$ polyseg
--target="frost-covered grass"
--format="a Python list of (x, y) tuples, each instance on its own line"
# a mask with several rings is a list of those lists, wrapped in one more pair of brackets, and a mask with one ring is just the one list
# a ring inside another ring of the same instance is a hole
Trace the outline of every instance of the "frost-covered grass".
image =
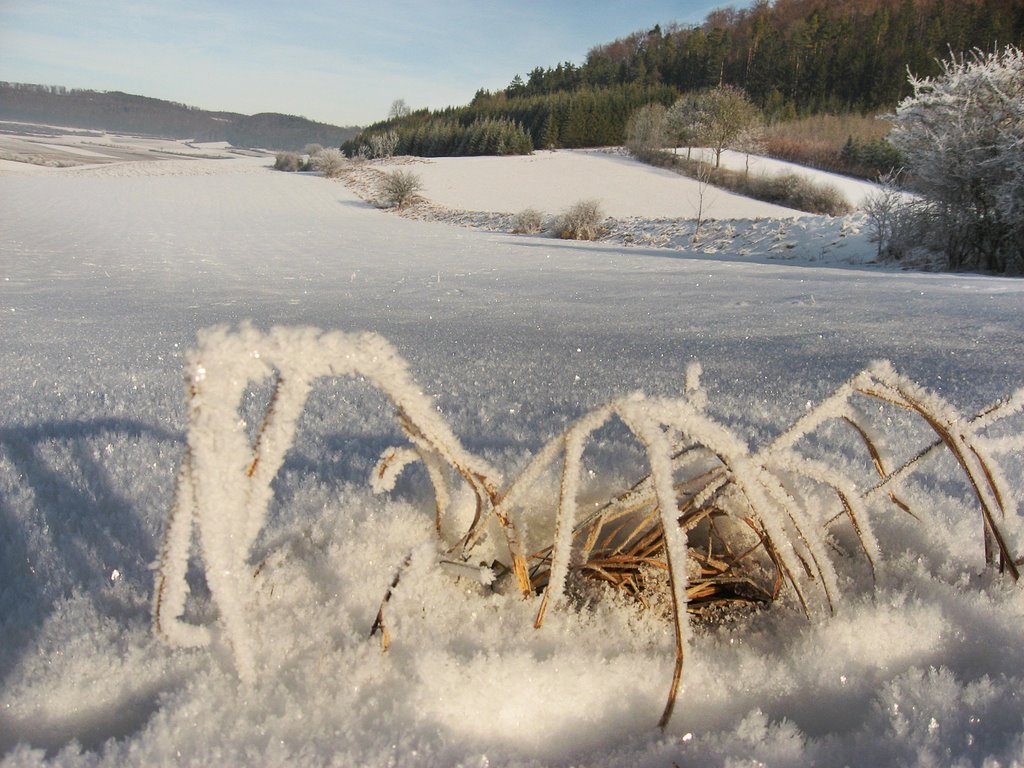
[[(888, 362), (876, 362), (808, 411), (769, 445), (752, 453), (733, 432), (705, 414), (708, 403), (696, 363), (686, 370), (686, 399), (650, 399), (639, 393), (616, 399), (586, 414), (539, 450), (525, 468), (505, 485), (499, 472), (466, 449), (412, 381), (407, 364), (380, 335), (326, 332), (310, 327), (276, 327), (264, 334), (245, 323), (238, 329), (218, 327), (201, 332), (200, 346), (189, 355), (185, 379), (190, 419), (186, 451), (166, 526), (153, 595), (154, 632), (174, 647), (209, 647), (211, 628), (186, 622), (192, 537), (198, 536), (205, 577), (239, 676), (249, 686), (259, 679), (249, 612), (253, 582), (267, 564), (251, 565), (252, 546), (264, 528), (274, 481), (295, 438), (299, 420), (315, 381), (325, 377), (359, 377), (387, 396), (409, 446), (387, 447), (369, 478), (375, 492), (392, 491), (406, 466), (421, 461), (432, 484), (439, 561), (460, 576), (494, 589), (496, 567), (524, 600), (542, 593), (533, 628), (541, 629), (549, 606), (564, 607), (571, 575), (581, 575), (625, 591), (650, 611), (653, 602), (668, 604), (675, 637), (675, 665), (660, 728), (670, 724), (681, 680), (690, 611), (720, 622), (737, 606), (770, 605), (788, 589), (809, 618), (812, 610), (807, 594), (813, 583), (833, 613), (842, 598), (833, 557), (825, 543), (836, 520), (848, 523), (874, 578), (882, 555), (870, 518), (878, 509), (919, 519), (901, 497), (907, 481), (945, 449), (961, 468), (979, 506), (986, 564), (1019, 581), (1015, 550), (1004, 528), (1018, 510), (999, 456), (1024, 451), (1024, 434), (987, 435), (987, 431), (1024, 410), (1024, 387), (967, 418), (944, 400), (896, 373)], [(648, 474), (596, 509), (580, 509), (582, 464), (587, 443), (614, 418), (644, 449)], [(797, 449), (833, 422), (844, 423), (860, 437), (879, 479), (861, 485), (833, 462)], [(859, 399), (916, 414), (934, 433), (934, 438), (897, 465), (885, 427), (866, 415)], [(238, 417), (250, 387), (273, 382), (255, 433)], [(413, 556), (412, 551), (398, 568), (370, 629), (389, 650), (388, 604)], [(470, 521), (453, 524), (452, 476), (458, 477), (474, 502)], [(537, 488), (552, 470), (559, 480), (554, 510)], [(534, 532), (554, 521), (549, 543)]]
[[(874, 582), (855, 536), (841, 526), (828, 543), (843, 601), (806, 619), (792, 598), (717, 626), (694, 626), (677, 706), (664, 733), (656, 727), (673, 669), (673, 630), (657, 604), (645, 612), (618, 589), (582, 589), (534, 631), (538, 603), (455, 575), (439, 562), (430, 478), (422, 467), (410, 466), (387, 495), (375, 496), (365, 483), (383, 451), (404, 441), (387, 399), (357, 378), (326, 378), (314, 384), (279, 472), (251, 561), (255, 687), (240, 683), (214, 602), (198, 567), (190, 571), (185, 621), (214, 629), (207, 649), (170, 649), (153, 637), (153, 572), (185, 449), (188, 415), (181, 375), (199, 329), (218, 324), (295, 325), (382, 333), (408, 362), (415, 381), (468, 451), (512, 477), (573, 421), (613, 398), (640, 389), (653, 398), (684, 396), (687, 365), (701, 362), (710, 415), (752, 448), (765, 445), (869, 362), (883, 357), (969, 415), (1024, 381), (1024, 287), (1018, 281), (963, 275), (926, 275), (830, 264), (821, 246), (795, 239), (785, 262), (720, 249), (714, 254), (499, 235), (391, 217), (323, 178), (272, 173), (266, 159), (225, 161), (182, 160), (0, 177), (0, 363), (0, 638), (0, 749), (4, 764), (119, 765), (242, 763), (253, 765), (599, 765), (622, 766), (990, 764), (1024, 762), (1022, 593), (985, 567), (978, 502), (954, 460), (939, 457), (907, 482), (899, 497), (919, 516), (874, 513), (870, 522), (881, 553)], [(582, 503), (628, 485), (645, 472), (642, 452), (608, 425), (582, 453)], [(897, 464), (932, 439), (921, 420), (886, 407), (879, 412)], [(859, 436), (840, 425), (816, 439), (841, 469), (873, 471)], [(246, 435), (257, 435), (270, 389), (246, 389), (239, 414)], [(368, 636), (382, 597), (412, 552), (387, 608), (390, 649)], [(1022, 462), (1012, 452), (1003, 469), (1018, 502)], [(471, 519), (474, 495), (454, 493), (453, 504)], [(1021, 521), (1011, 517), (1004, 526), (1019, 555)], [(551, 504), (558, 491), (548, 478), (536, 491)]]

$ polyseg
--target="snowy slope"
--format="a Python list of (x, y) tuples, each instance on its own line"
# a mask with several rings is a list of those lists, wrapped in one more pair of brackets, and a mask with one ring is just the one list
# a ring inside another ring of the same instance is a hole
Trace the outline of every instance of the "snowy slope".
[[(644, 165), (620, 151), (598, 150), (555, 150), (537, 152), (527, 156), (439, 158), (417, 163), (415, 170), (423, 179), (425, 196), (432, 201), (451, 208), (503, 212), (514, 212), (531, 207), (554, 215), (581, 199), (598, 199), (604, 213), (611, 217), (695, 217), (701, 192), (698, 182), (671, 171)], [(711, 218), (753, 219), (758, 218), (795, 218), (806, 214), (780, 206), (748, 199), (722, 190), (705, 192), (705, 216)]]
[[(605, 214), (616, 218), (641, 217), (649, 219), (696, 216), (701, 193), (699, 182), (670, 170), (651, 167), (632, 158), (621, 148), (608, 149), (539, 151), (527, 156), (435, 158), (416, 162), (414, 170), (423, 179), (425, 196), (435, 203), (452, 208), (498, 212), (515, 212), (531, 207), (547, 213), (557, 213), (581, 199), (598, 199)], [(810, 216), (806, 213), (712, 188), (704, 191), (703, 217), (714, 219), (790, 219)], [(749, 159), (749, 173), (768, 176), (795, 174), (835, 187), (852, 205), (858, 206), (878, 185), (769, 158), (753, 156)], [(742, 171), (748, 164), (747, 155), (726, 149), (722, 154), (721, 166)], [(711, 150), (696, 150), (695, 157), (702, 153), (713, 162)]]
[[(664, 733), (656, 728), (673, 663), (671, 626), (615, 598), (550, 613), (542, 631), (531, 629), (536, 604), (453, 579), (435, 564), (432, 506), (415, 471), (391, 495), (373, 496), (365, 481), (381, 449), (402, 440), (383, 398), (360, 381), (328, 380), (317, 384), (277, 481), (268, 529), (257, 544), (252, 615), (258, 634), (258, 684), (240, 685), (224, 642), (196, 650), (172, 650), (152, 638), (153, 571), (185, 441), (184, 356), (204, 326), (245, 321), (379, 332), (391, 340), (464, 445), (510, 475), (572, 419), (616, 394), (680, 395), (687, 362), (701, 361), (713, 416), (759, 446), (868, 362), (883, 357), (969, 414), (1024, 382), (1024, 283), (990, 277), (901, 273), (864, 266), (834, 266), (798, 241), (783, 260), (502, 235), (404, 219), (369, 207), (336, 181), (269, 171), (266, 160), (161, 160), (0, 178), (0, 604), (0, 752), (3, 765), (673, 765), (1007, 765), (1024, 762), (1022, 590), (983, 571), (978, 513), (952, 465), (936, 464), (929, 484), (907, 490), (923, 522), (891, 514), (874, 518), (886, 561), (876, 586), (855, 557), (840, 572), (845, 602), (808, 622), (790, 602), (691, 638), (677, 712)], [(385, 655), (367, 635), (384, 592), (408, 552), (412, 561), (390, 605), (393, 645)], [(587, 461), (598, 479), (629, 482), (633, 466), (619, 461), (607, 438)], [(190, 619), (214, 624), (197, 570)], [(896, 453), (916, 450), (919, 434), (895, 424)], [(240, 416), (252, 421), (262, 394), (256, 390)], [(1011, 522), (1015, 542), (1024, 542), (1018, 519)]]

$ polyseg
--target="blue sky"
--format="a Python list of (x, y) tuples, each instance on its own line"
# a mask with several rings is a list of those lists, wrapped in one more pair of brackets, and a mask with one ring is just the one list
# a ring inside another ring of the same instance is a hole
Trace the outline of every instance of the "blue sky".
[(413, 108), (466, 104), (478, 88), (501, 89), (518, 73), (564, 61), (582, 62), (589, 48), (661, 22), (699, 23), (713, 9), (730, 3), (693, 0), (638, 2), (631, 0), (434, 0), (334, 0), (283, 3), (264, 0), (111, 0), (101, 3), (78, 0), (0, 0), (0, 80), (130, 92), (176, 101), (203, 108), (244, 112), (278, 111), (342, 125), (365, 124), (385, 117), (393, 99), (402, 98)]

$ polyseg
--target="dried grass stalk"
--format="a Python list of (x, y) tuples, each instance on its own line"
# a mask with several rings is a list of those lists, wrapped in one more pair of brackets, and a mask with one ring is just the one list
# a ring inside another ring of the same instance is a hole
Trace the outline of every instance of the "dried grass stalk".
[[(876, 363), (846, 382), (773, 441), (756, 452), (729, 429), (708, 416), (698, 368), (689, 369), (684, 399), (618, 398), (584, 416), (542, 447), (519, 475), (506, 484), (496, 470), (466, 450), (411, 380), (404, 362), (382, 338), (372, 335), (325, 334), (315, 329), (274, 329), (266, 335), (244, 325), (237, 333), (221, 328), (205, 332), (189, 361), (189, 444), (168, 522), (154, 597), (154, 625), (158, 634), (177, 646), (208, 643), (209, 630), (180, 621), (189, 589), (185, 583), (192, 534), (198, 531), (208, 582), (244, 680), (254, 676), (254, 660), (247, 644), (242, 587), (223, 576), (243, 573), (251, 545), (263, 525), (272, 482), (293, 439), (296, 422), (315, 377), (362, 375), (393, 401), (397, 422), (411, 444), (385, 450), (370, 481), (375, 492), (390, 490), (406, 465), (422, 460), (434, 489), (435, 525), (446, 557), (455, 565), (469, 561), (493, 519), (506, 536), (507, 568), (522, 596), (540, 595), (534, 625), (540, 629), (548, 609), (566, 600), (568, 584), (581, 579), (606, 584), (646, 604), (668, 604), (675, 632), (675, 665), (660, 726), (670, 721), (682, 676), (689, 614), (710, 617), (737, 606), (770, 604), (788, 590), (809, 616), (821, 599), (830, 609), (841, 597), (832, 556), (825, 540), (826, 530), (844, 519), (850, 524), (873, 576), (881, 557), (868, 512), (877, 499), (887, 497), (898, 510), (913, 514), (896, 493), (898, 484), (944, 448), (957, 460), (980, 506), (988, 561), (1018, 580), (1019, 567), (999, 522), (1017, 511), (995, 454), (1024, 449), (1021, 435), (987, 439), (985, 429), (1024, 410), (1024, 388), (967, 420), (942, 399), (897, 374), (889, 363)], [(578, 520), (583, 456), (589, 437), (613, 419), (621, 423), (643, 448), (649, 473)], [(798, 446), (831, 422), (845, 424), (856, 432), (880, 480), (862, 494), (849, 477), (825, 460), (800, 454)], [(883, 402), (917, 415), (938, 437), (894, 470), (883, 440), (857, 405), (862, 400)], [(526, 492), (551, 472), (559, 479), (553, 538), (534, 553), (525, 550)], [(251, 445), (237, 428), (238, 405), (247, 384), (272, 377), (273, 389), (261, 428)], [(449, 531), (452, 479), (468, 485), (477, 501), (473, 518), (464, 531)], [(384, 610), (410, 559), (406, 557), (388, 588), (370, 632), (390, 644)], [(817, 507), (823, 489), (838, 511), (822, 515)]]

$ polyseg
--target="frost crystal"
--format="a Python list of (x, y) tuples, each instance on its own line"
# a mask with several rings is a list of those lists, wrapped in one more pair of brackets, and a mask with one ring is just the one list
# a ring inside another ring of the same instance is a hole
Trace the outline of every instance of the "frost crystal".
[[(832, 549), (826, 541), (828, 526), (844, 518), (851, 525), (873, 574), (882, 558), (869, 516), (872, 501), (885, 492), (897, 507), (910, 510), (895, 494), (896, 485), (942, 445), (956, 458), (981, 506), (988, 559), (1017, 577), (1018, 569), (998, 521), (1016, 512), (1016, 501), (994, 454), (1019, 447), (1019, 440), (983, 437), (981, 431), (1024, 407), (1022, 391), (968, 419), (940, 397), (900, 375), (886, 361), (874, 363), (804, 414), (774, 441), (755, 451), (732, 430), (710, 417), (697, 363), (686, 369), (686, 398), (649, 398), (640, 393), (616, 399), (586, 414), (545, 445), (507, 488), (496, 470), (464, 448), (430, 400), (413, 382), (406, 363), (386, 340), (374, 334), (347, 334), (304, 327), (272, 329), (266, 334), (244, 324), (236, 331), (221, 326), (204, 331), (189, 359), (187, 450), (166, 529), (156, 580), (153, 611), (156, 632), (174, 646), (209, 644), (211, 629), (182, 621), (189, 590), (186, 580), (193, 534), (197, 534), (207, 582), (242, 680), (256, 680), (257, 655), (251, 622), (253, 581), (252, 546), (264, 525), (275, 479), (294, 440), (297, 422), (316, 378), (346, 376), (365, 380), (389, 397), (409, 445), (384, 450), (369, 480), (374, 493), (393, 489), (398, 476), (411, 462), (422, 461), (434, 488), (437, 533), (447, 549), (440, 565), (448, 572), (489, 587), (496, 577), (492, 561), (509, 570), (524, 597), (543, 591), (534, 624), (541, 627), (547, 608), (564, 601), (570, 575), (588, 569), (615, 586), (641, 591), (644, 567), (663, 568), (677, 645), (673, 680), (660, 725), (668, 724), (678, 690), (688, 635), (687, 606), (730, 583), (745, 580), (746, 555), (760, 548), (764, 566), (775, 571), (775, 585), (760, 598), (769, 602), (786, 583), (809, 615), (815, 589), (833, 609), (841, 594)], [(615, 419), (642, 445), (649, 473), (620, 496), (580, 517), (580, 498), (592, 473), (584, 472), (583, 455), (591, 436)], [(880, 480), (865, 493), (837, 466), (799, 451), (811, 435), (832, 422), (847, 426), (861, 439)], [(895, 467), (868, 401), (919, 415), (938, 439), (902, 465)], [(552, 469), (559, 479), (551, 547), (527, 556), (525, 505), (530, 490)], [(252, 438), (238, 410), (250, 386), (270, 380), (273, 390), (261, 424)], [(452, 498), (449, 485), (455, 475), (476, 501), (469, 530), (457, 530)], [(738, 558), (725, 540), (730, 525), (744, 529), (756, 542)], [(710, 527), (704, 543), (690, 551), (690, 534), (701, 526)], [(631, 556), (624, 547), (637, 534), (644, 543), (642, 555)], [(388, 643), (384, 615), (387, 592), (374, 625)], [(819, 513), (822, 497), (839, 510), (830, 518)], [(397, 586), (402, 569), (417, 566), (410, 554), (391, 586)]]

